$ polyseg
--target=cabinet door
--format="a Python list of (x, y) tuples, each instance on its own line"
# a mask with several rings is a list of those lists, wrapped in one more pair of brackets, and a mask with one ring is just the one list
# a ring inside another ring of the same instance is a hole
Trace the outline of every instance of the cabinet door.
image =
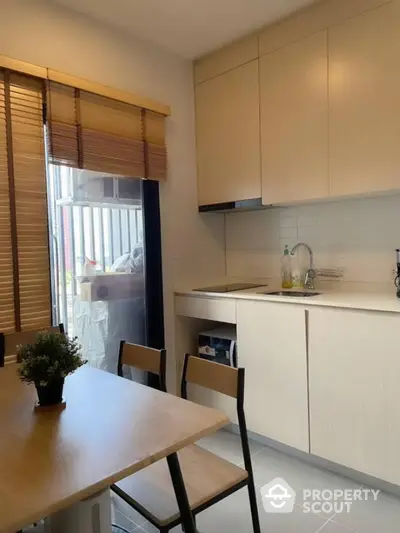
[(311, 442), (311, 453), (395, 484), (400, 484), (400, 465), (399, 461), (400, 437), (400, 419), (399, 415), (400, 395), (400, 360), (398, 347), (400, 326), (400, 315), (394, 314), (343, 310), (311, 309), (309, 313), (309, 363)]
[(284, 47), (260, 58), (261, 141), (262, 145), (262, 196), (264, 204), (286, 203), (327, 197), (329, 193), (328, 166), (328, 82), (327, 35), (325, 31)]
[(238, 364), (246, 370), (245, 396), (245, 404), (248, 429), (264, 436), (307, 452), (309, 451), (308, 427), (307, 369), (305, 311), (301, 306), (266, 302), (237, 301)]
[(198, 185), (199, 205), (209, 204), (257, 198), (261, 198), (260, 155), (259, 100), (258, 81), (258, 61), (255, 60), (196, 86), (196, 120), (198, 171)]
[(333, 196), (374, 192), (400, 188), (400, 152), (399, 148), (400, 128), (400, 71), (398, 64), (400, 45), (400, 2), (391, 2), (334, 27), (329, 30), (330, 84), (330, 158), (331, 192)]

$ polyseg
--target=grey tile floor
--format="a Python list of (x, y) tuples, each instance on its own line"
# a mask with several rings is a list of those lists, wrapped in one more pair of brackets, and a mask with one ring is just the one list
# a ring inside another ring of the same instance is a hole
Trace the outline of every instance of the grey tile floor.
[[(300, 504), (296, 504), (292, 514), (268, 514), (264, 511), (261, 500), (260, 487), (278, 477), (285, 479), (294, 490), (311, 489), (356, 489), (361, 487), (350, 480), (309, 465), (299, 460), (282, 453), (252, 442), (251, 449), (257, 492), (259, 496), (259, 510), (262, 533), (400, 533), (400, 499), (383, 493), (380, 494), (377, 501), (361, 501), (353, 503), (348, 513), (305, 514)], [(252, 533), (252, 527), (247, 493), (246, 489), (242, 489), (197, 516), (197, 526), (200, 533)], [(243, 462), (239, 437), (223, 430), (216, 434), (201, 440), (199, 444), (239, 466)], [(115, 495), (113, 495), (113, 521), (131, 532), (140, 533), (144, 531), (150, 533), (158, 531)], [(171, 533), (181, 532), (181, 528), (177, 527)]]

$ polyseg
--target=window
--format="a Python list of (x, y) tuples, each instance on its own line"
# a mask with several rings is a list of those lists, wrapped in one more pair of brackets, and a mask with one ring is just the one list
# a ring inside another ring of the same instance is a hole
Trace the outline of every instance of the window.
[[(97, 366), (115, 371), (118, 346), (121, 339), (163, 348), (161, 257), (158, 182), (166, 176), (165, 117), (168, 107), (105, 87), (97, 86), (100, 94), (92, 92), (93, 84), (41, 68), (7, 60), (3, 65), (19, 68), (30, 75), (0, 67), (0, 246), (0, 332), (41, 329), (62, 320), (71, 334), (79, 334), (86, 356)], [(130, 103), (131, 101), (143, 103), (158, 112)], [(97, 341), (95, 327), (102, 336), (102, 344)], [(99, 364), (99, 353), (107, 354)], [(58, 83), (60, 77), (69, 84)], [(144, 260), (147, 253), (152, 260)]]
[(120, 339), (146, 344), (145, 317), (145, 296), (142, 185), (141, 179), (130, 179), (62, 166), (49, 165), (48, 182), (49, 216), (53, 305), (53, 323), (64, 323), (69, 335), (78, 337), (84, 355), (91, 365), (104, 370), (115, 371)]

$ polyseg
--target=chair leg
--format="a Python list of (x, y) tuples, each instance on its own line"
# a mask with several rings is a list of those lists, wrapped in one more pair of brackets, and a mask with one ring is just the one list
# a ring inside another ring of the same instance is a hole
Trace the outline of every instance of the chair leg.
[[(193, 514), (193, 520), (195, 528), (196, 533), (199, 533), (197, 529), (196, 518), (195, 514), (194, 516)], [(185, 533), (185, 528), (183, 524), (180, 526), (182, 527), (182, 531)]]
[(196, 533), (196, 531), (193, 514), (192, 514), (181, 470), (177, 453), (173, 453), (167, 457), (167, 461), (172, 482), (178, 506), (180, 512), (182, 528), (184, 528), (186, 533)]
[(261, 532), (258, 509), (255, 487), (253, 482), (249, 482), (248, 486), (248, 490), (250, 503), (251, 513), (253, 525), (253, 529), (254, 533), (261, 533)]

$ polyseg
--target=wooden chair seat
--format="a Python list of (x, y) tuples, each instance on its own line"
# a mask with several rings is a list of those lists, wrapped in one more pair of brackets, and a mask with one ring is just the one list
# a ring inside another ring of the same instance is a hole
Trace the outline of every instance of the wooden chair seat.
[[(196, 445), (191, 445), (178, 452), (178, 456), (191, 509), (195, 509), (249, 477), (247, 471)], [(162, 460), (117, 483), (116, 486), (124, 491), (133, 501), (136, 506), (141, 508), (146, 512), (161, 526), (167, 525), (180, 516), (176, 498), (166, 460)]]

